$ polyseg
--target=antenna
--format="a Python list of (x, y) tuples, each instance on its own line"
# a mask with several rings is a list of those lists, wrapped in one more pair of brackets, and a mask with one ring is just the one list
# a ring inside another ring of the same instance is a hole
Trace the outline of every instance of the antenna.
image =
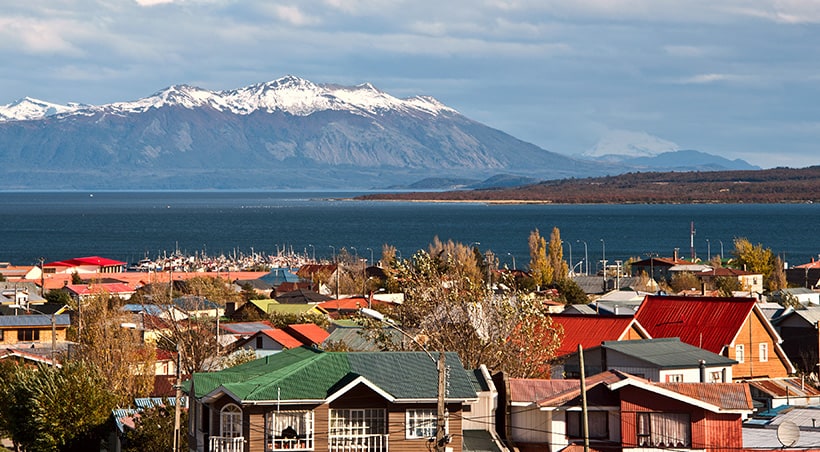
[(777, 427), (777, 437), (779, 442), (785, 447), (792, 447), (797, 444), (800, 434), (799, 428), (793, 421), (785, 420)]

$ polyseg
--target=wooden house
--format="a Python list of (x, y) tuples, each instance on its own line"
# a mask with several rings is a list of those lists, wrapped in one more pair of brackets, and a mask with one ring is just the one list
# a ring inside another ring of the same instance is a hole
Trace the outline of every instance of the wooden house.
[[(732, 383), (655, 383), (618, 371), (608, 371), (584, 379), (588, 409), (587, 418), (590, 450), (638, 451), (664, 449), (710, 451), (743, 449), (742, 419), (754, 411), (748, 385)], [(553, 380), (509, 379), (497, 374), (495, 380), (505, 407), (501, 431), (507, 432), (507, 443), (521, 452), (581, 450), (584, 441), (582, 417), (582, 391), (580, 380)]]
[[(437, 413), (438, 375), (436, 364), (426, 352), (395, 352), (359, 353), (325, 352), (307, 348), (296, 348), (217, 372), (193, 374), (187, 391), (190, 397), (188, 440), (190, 450), (272, 451), (276, 450), (329, 451), (427, 451), (429, 438), (434, 434)], [(457, 354), (446, 353), (447, 381), (445, 393), (447, 448), (455, 452), (463, 451), (462, 422), (465, 404), (479, 400), (473, 378), (461, 365)]]
[(754, 378), (782, 378), (794, 373), (795, 369), (780, 345), (782, 340), (771, 323), (758, 306), (756, 300), (751, 298), (656, 296), (647, 296), (635, 316), (637, 320), (653, 338), (676, 337), (689, 344), (729, 358), (738, 362), (732, 368), (733, 380), (744, 380)]

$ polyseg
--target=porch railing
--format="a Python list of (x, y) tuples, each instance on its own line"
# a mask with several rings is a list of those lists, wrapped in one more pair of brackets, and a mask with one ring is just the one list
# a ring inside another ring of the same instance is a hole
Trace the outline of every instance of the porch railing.
[(388, 452), (388, 435), (384, 434), (375, 434), (373, 435), (341, 436), (331, 436), (329, 439), (329, 452)]
[(219, 437), (211, 436), (209, 439), (209, 452), (243, 452), (244, 448), (244, 437)]

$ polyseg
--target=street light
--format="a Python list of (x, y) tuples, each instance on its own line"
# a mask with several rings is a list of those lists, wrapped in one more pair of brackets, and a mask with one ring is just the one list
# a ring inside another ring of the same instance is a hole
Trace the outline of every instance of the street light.
[(710, 241), (707, 237), (706, 241), (707, 245), (707, 260), (711, 260), (711, 252), (710, 245)]
[(315, 246), (311, 244), (307, 245), (312, 249), (312, 260), (314, 264), (315, 262)]
[(373, 249), (368, 247), (368, 248), (365, 249), (370, 251), (370, 264), (371, 266), (375, 265)]
[[(574, 267), (572, 263), (573, 261), (572, 254), (572, 249), (571, 242), (566, 242), (569, 247), (569, 268), (571, 269), (575, 268)], [(566, 243), (562, 241), (561, 243)]]
[(720, 252), (720, 257), (721, 263), (722, 263), (724, 251), (723, 247), (723, 243), (722, 240), (719, 240), (720, 244), (721, 254)]
[(332, 260), (335, 264), (336, 258), (335, 251), (335, 247), (333, 245), (329, 245), (329, 246), (332, 250)]
[(512, 260), (513, 266), (512, 270), (514, 270), (516, 269), (516, 265), (515, 256), (511, 253), (507, 253), (507, 255), (512, 257)]
[(399, 327), (393, 320), (388, 318), (381, 313), (372, 309), (366, 308), (362, 308), (358, 311), (363, 315), (376, 320), (394, 329), (404, 336), (411, 340), (417, 346), (431, 359), (436, 366), (438, 379), (437, 394), (437, 415), (435, 445), (436, 452), (444, 452), (447, 439), (445, 433), (445, 399), (446, 377), (445, 357), (444, 352), (440, 350), (438, 359), (434, 358), (424, 345), (420, 343), (417, 339), (409, 334)]
[(34, 311), (42, 315), (46, 316), (50, 316), (51, 325), (52, 333), (52, 338), (51, 357), (52, 367), (56, 366), (55, 354), (56, 352), (56, 324), (55, 313), (47, 314), (34, 308), (31, 308), (30, 305), (23, 306), (18, 304), (14, 304), (9, 306), (10, 308), (17, 309), (23, 309), (27, 311)]
[(357, 261), (358, 261), (358, 255), (357, 248), (354, 246), (349, 247), (354, 251), (354, 262)]
[(585, 258), (584, 256), (585, 268), (585, 276), (589, 275), (588, 255), (588, 251), (587, 242), (583, 240), (576, 240), (576, 242), (581, 242), (584, 244)]

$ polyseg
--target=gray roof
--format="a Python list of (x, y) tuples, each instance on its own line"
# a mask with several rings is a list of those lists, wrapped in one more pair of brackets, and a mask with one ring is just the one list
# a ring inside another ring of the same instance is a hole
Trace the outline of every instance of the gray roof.
[[(30, 314), (22, 315), (8, 315), (0, 316), (0, 327), (51, 327), (51, 320), (52, 316), (39, 314)], [(70, 316), (67, 314), (54, 315), (55, 324), (56, 326), (65, 327), (70, 326)]]
[(730, 366), (738, 362), (728, 358), (688, 344), (681, 342), (679, 338), (661, 338), (656, 339), (621, 341), (605, 341), (601, 346), (606, 348), (634, 358), (645, 361), (660, 368), (668, 368), (668, 369), (697, 367), (702, 359), (707, 366)]
[(798, 316), (804, 319), (808, 323), (812, 325), (816, 325), (820, 320), (820, 306), (810, 306), (805, 309), (789, 310), (788, 312), (784, 312), (781, 316), (776, 319), (775, 323), (780, 323), (789, 317), (794, 316)]
[(467, 452), (501, 452), (501, 450), (495, 442), (489, 432), (482, 430), (465, 430), (462, 432), (463, 438), (463, 444), (462, 451)]

